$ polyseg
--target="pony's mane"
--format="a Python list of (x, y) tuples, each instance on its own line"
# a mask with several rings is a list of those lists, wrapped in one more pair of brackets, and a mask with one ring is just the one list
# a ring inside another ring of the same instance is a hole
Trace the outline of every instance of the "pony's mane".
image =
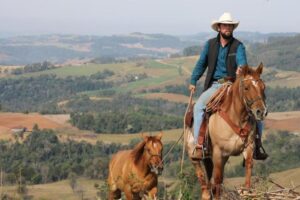
[(141, 158), (143, 154), (144, 150), (144, 147), (146, 143), (146, 141), (142, 140), (144, 141), (142, 141), (135, 146), (131, 153), (132, 158), (134, 159), (134, 163), (137, 164), (137, 163)]
[(145, 143), (150, 141), (154, 142), (158, 140), (154, 138), (156, 137), (149, 136), (151, 137), (148, 137), (147, 141), (144, 140), (137, 144), (134, 148), (131, 153), (131, 155), (134, 161), (134, 164), (137, 164), (141, 159), (143, 155), (144, 151), (144, 146), (147, 144)]

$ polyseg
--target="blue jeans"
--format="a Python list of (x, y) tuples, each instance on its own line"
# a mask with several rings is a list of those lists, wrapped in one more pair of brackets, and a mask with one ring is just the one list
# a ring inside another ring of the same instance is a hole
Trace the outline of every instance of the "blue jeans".
[[(206, 105), (215, 92), (223, 85), (217, 82), (213, 82), (212, 86), (204, 92), (201, 94), (194, 107), (194, 140), (197, 145), (198, 141), (199, 131), (203, 120), (203, 116), (205, 111)], [(257, 121), (258, 128), (258, 132), (260, 136), (262, 135), (263, 125), (262, 121)]]
[(194, 135), (195, 143), (199, 142), (198, 141), (197, 139), (199, 134), (200, 127), (202, 123), (203, 119), (203, 116), (205, 111), (206, 105), (215, 92), (223, 85), (217, 82), (213, 82), (212, 86), (204, 92), (201, 94), (194, 107)]
[(258, 133), (261, 138), (263, 130), (264, 126), (264, 123), (261, 121), (255, 121), (257, 122), (258, 132)]

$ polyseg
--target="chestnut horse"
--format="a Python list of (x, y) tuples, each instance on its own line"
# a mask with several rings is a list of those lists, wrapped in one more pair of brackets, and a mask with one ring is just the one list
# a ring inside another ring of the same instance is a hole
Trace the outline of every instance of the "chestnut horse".
[[(223, 174), (225, 165), (230, 156), (235, 156), (243, 153), (245, 161), (246, 172), (245, 179), (245, 186), (250, 188), (251, 173), (253, 164), (253, 156), (254, 142), (256, 131), (256, 120), (263, 120), (267, 113), (264, 94), (265, 86), (260, 77), (263, 70), (263, 65), (261, 64), (255, 69), (245, 66), (230, 87), (224, 97), (217, 111), (210, 116), (208, 123), (208, 130), (209, 142), (211, 149), (211, 157), (206, 158), (199, 161), (192, 160), (198, 178), (202, 189), (202, 199), (211, 199), (211, 188), (214, 195), (214, 199), (219, 199), (221, 194), (221, 185), (223, 182)], [(187, 147), (187, 151), (190, 158), (195, 148), (194, 138), (191, 129), (187, 129), (185, 132), (185, 143)], [(244, 134), (238, 134), (234, 129), (240, 130)], [(211, 179), (213, 176), (213, 184), (211, 184)], [(244, 127), (249, 127), (246, 132)], [(223, 117), (227, 114), (227, 120)]]
[(109, 174), (108, 178), (109, 192), (109, 200), (117, 199), (121, 199), (121, 192), (123, 191), (125, 195), (127, 200), (139, 200), (145, 198), (157, 199), (156, 198), (158, 179), (158, 175), (163, 171), (162, 154), (163, 146), (161, 141), (162, 133), (155, 136), (143, 136), (143, 141), (138, 144), (131, 150), (126, 150), (117, 152), (112, 158), (109, 165)]

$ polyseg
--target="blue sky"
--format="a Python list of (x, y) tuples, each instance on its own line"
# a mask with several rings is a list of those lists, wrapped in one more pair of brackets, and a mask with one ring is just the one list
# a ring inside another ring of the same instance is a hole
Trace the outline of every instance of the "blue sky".
[(51, 33), (100, 35), (125, 34), (133, 32), (154, 33), (162, 33), (178, 35), (181, 34), (192, 34), (211, 31), (210, 24), (213, 19), (218, 19), (221, 14), (226, 11), (231, 12), (234, 18), (240, 21), (240, 25), (237, 30), (244, 31), (255, 31), (264, 33), (273, 32), (300, 32), (300, 16), (299, 12), (300, 4), (300, 0), (211, 0), (207, 1), (197, 0), (0, 0), (0, 33), (31, 34), (46, 34)]

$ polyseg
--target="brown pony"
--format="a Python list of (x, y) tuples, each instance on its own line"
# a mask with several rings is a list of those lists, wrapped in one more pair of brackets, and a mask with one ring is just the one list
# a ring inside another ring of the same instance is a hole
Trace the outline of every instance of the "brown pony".
[[(216, 112), (210, 116), (208, 124), (208, 132), (211, 149), (212, 158), (207, 158), (200, 161), (192, 160), (198, 178), (202, 189), (202, 199), (211, 199), (211, 188), (214, 195), (214, 199), (219, 199), (221, 194), (221, 185), (223, 182), (224, 167), (229, 157), (243, 154), (245, 161), (246, 172), (245, 179), (245, 186), (250, 188), (251, 171), (253, 164), (253, 156), (254, 142), (256, 131), (256, 120), (263, 120), (267, 114), (267, 110), (265, 102), (265, 97), (264, 92), (265, 86), (260, 77), (263, 70), (263, 66), (261, 63), (255, 70), (247, 66), (243, 67), (241, 72), (235, 81), (230, 87), (221, 104), (217, 112)], [(193, 135), (191, 129), (187, 129), (185, 136), (185, 139), (189, 156), (191, 156), (195, 147)], [(213, 181), (212, 188), (210, 181), (213, 176)], [(227, 120), (224, 118), (224, 114), (227, 116)], [(241, 131), (238, 135), (236, 130)]]
[(113, 156), (110, 162), (109, 167), (108, 186), (109, 184), (109, 200), (117, 199), (121, 199), (121, 191), (124, 192), (127, 200), (138, 200), (148, 197), (156, 199), (157, 188), (158, 180), (158, 175), (163, 171), (162, 154), (163, 146), (161, 141), (162, 133), (158, 135), (154, 136), (143, 136), (143, 141), (136, 145), (134, 149), (128, 150), (120, 151)]

